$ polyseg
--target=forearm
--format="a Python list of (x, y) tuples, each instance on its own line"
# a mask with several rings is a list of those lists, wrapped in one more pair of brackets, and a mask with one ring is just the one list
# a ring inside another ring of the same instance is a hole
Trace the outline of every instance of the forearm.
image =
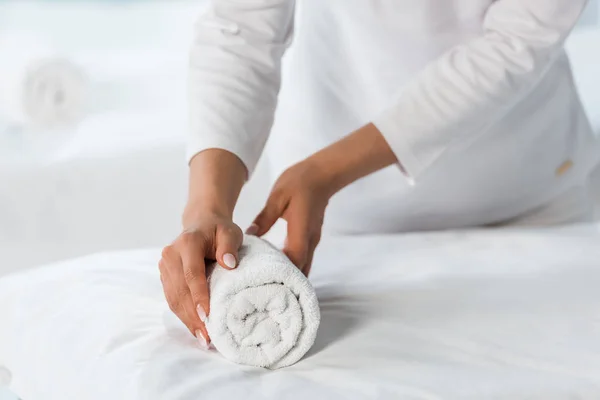
[(184, 212), (183, 219), (184, 228), (188, 228), (194, 225), (202, 215), (209, 213), (231, 218), (241, 189), (246, 179), (247, 172), (241, 160), (233, 154), (225, 150), (217, 149), (208, 149), (196, 155), (190, 162), (189, 187), (188, 201)]
[(331, 195), (353, 182), (372, 173), (398, 162), (397, 158), (383, 136), (373, 124), (368, 124), (331, 145), (316, 153), (307, 159), (308, 163), (314, 165), (315, 171), (317, 171)]

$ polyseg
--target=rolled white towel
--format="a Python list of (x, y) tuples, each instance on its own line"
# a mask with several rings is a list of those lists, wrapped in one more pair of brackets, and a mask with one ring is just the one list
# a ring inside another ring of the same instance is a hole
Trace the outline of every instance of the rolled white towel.
[(0, 36), (0, 117), (8, 123), (21, 126), (32, 126), (44, 128), (53, 128), (71, 124), (76, 122), (82, 117), (87, 98), (88, 82), (82, 70), (76, 65), (67, 59), (58, 55), (47, 45), (28, 36), (10, 35)]
[(274, 369), (291, 365), (300, 360), (313, 345), (320, 320), (320, 311), (315, 291), (308, 280), (289, 260), (285, 255), (261, 239), (246, 235), (239, 256), (240, 260), (237, 269), (230, 271), (220, 268), (215, 268), (210, 277), (211, 307), (206, 326), (215, 347), (226, 358), (237, 363)]

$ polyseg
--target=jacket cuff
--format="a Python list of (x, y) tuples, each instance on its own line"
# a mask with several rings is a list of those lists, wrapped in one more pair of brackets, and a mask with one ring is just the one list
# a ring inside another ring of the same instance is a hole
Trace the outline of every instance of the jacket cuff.
[(411, 125), (410, 121), (402, 121), (398, 116), (395, 108), (391, 108), (386, 110), (376, 117), (372, 122), (381, 133), (398, 159), (400, 169), (407, 178), (410, 184), (414, 184), (429, 168), (439, 157), (443, 153), (446, 148), (442, 145), (431, 145), (435, 142), (429, 138), (422, 137), (432, 132), (424, 132), (416, 127)]

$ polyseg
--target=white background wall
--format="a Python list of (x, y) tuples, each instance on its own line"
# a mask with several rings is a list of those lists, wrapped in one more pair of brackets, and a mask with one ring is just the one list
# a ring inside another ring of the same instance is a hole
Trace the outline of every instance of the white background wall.
[(589, 0), (589, 3), (581, 18), (580, 22), (580, 26), (594, 26), (600, 24), (600, 10), (599, 3), (600, 5), (600, 0)]
[[(104, 250), (164, 246), (178, 234), (187, 186), (187, 167), (185, 163), (185, 138), (187, 127), (186, 78), (188, 49), (192, 38), (194, 21), (203, 8), (204, 1), (134, 2), (127, 5), (77, 2), (41, 3), (22, 1), (0, 2), (0, 36), (7, 32), (37, 33), (54, 44), (57, 49), (84, 67), (91, 79), (93, 94), (86, 119), (76, 127), (59, 132), (37, 132), (33, 143), (0, 149), (0, 273), (45, 262)], [(262, 162), (253, 181), (243, 191), (235, 220), (244, 228), (249, 224), (268, 194), (268, 171)]]

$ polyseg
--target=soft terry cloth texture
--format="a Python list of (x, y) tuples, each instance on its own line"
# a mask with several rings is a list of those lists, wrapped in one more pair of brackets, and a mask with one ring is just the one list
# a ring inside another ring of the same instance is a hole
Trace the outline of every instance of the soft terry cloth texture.
[(0, 117), (10, 123), (20, 125), (32, 125), (38, 127), (54, 127), (67, 125), (78, 121), (83, 114), (88, 88), (88, 81), (81, 69), (75, 64), (55, 53), (49, 45), (26, 36), (13, 35), (0, 37)]
[(210, 279), (211, 301), (211, 309), (207, 327), (214, 345), (225, 357), (237, 363), (274, 369), (291, 365), (298, 361), (313, 346), (320, 320), (318, 301), (314, 290), (308, 280), (289, 260), (285, 255), (260, 238), (246, 235), (240, 254), (239, 266), (231, 271), (215, 267)]

